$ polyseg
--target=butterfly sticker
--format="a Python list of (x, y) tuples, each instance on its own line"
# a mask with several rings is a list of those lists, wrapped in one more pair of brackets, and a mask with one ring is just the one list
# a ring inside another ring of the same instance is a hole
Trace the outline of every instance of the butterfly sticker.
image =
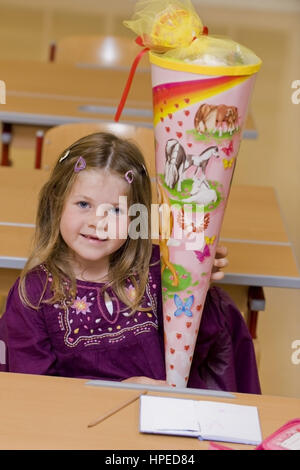
[(224, 147), (220, 149), (228, 156), (230, 156), (230, 155), (233, 151), (233, 141), (231, 140), (228, 146), (229, 147)]
[(197, 258), (201, 263), (205, 261), (205, 258), (210, 256), (210, 251), (208, 245), (206, 244), (203, 251), (194, 251), (197, 257)]
[(174, 316), (178, 317), (182, 315), (183, 314), (187, 316), (188, 317), (192, 317), (193, 315), (191, 311), (191, 306), (193, 305), (194, 301), (194, 295), (189, 296), (187, 300), (184, 303), (181, 299), (177, 294), (174, 295), (174, 299), (175, 305), (179, 308), (174, 312)]
[(222, 160), (223, 162), (224, 169), (229, 169), (231, 168), (234, 161), (234, 157), (229, 160), (224, 159)]
[(209, 237), (205, 236), (205, 240), (207, 245), (213, 244), (216, 238), (216, 236)]

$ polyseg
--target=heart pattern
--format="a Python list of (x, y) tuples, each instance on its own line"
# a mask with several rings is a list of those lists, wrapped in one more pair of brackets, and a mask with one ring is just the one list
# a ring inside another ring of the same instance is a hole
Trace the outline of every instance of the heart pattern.
[[(194, 341), (196, 338), (194, 334), (203, 306), (203, 298), (196, 296), (193, 305), (193, 311), (195, 318), (191, 318), (182, 314), (179, 321), (169, 306), (170, 299), (166, 297), (168, 307), (164, 316), (165, 326), (164, 339), (165, 337), (166, 366), (167, 376), (169, 375), (168, 382), (170, 386), (175, 387), (179, 386), (177, 380), (185, 387), (188, 382), (188, 374), (187, 370), (193, 362), (193, 357)], [(200, 153), (204, 144), (201, 142), (199, 143), (190, 130), (193, 128), (193, 119), (194, 115), (193, 98), (184, 97), (182, 94), (180, 97), (172, 97), (161, 100), (157, 108), (158, 114), (156, 120), (159, 131), (157, 142), (158, 146), (157, 151), (159, 155), (165, 156), (165, 146), (167, 140), (174, 139), (185, 148), (187, 154)], [(195, 334), (198, 335), (198, 329)]]

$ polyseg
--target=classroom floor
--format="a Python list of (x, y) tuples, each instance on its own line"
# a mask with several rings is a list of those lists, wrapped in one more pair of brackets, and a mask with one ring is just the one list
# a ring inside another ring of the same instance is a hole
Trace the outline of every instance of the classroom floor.
[[(253, 49), (263, 59), (263, 67), (258, 76), (252, 103), (252, 112), (259, 135), (258, 140), (243, 141), (233, 182), (239, 184), (268, 185), (275, 187), (289, 237), (294, 246), (295, 255), (300, 262), (300, 219), (299, 215), (300, 195), (299, 186), (300, 164), (298, 145), (300, 122), (300, 106), (292, 103), (292, 82), (300, 78), (300, 4), (295, 0), (266, 0), (261, 2), (220, 0), (200, 1), (194, 0), (193, 4), (212, 34), (228, 35)], [(122, 25), (122, 20), (130, 18), (135, 1), (129, 0), (112, 0), (108, 2), (92, 0), (0, 0), (0, 59), (29, 59), (47, 61), (49, 56), (49, 46), (51, 42), (72, 34), (117, 34), (132, 37), (132, 33)], [(259, 314), (258, 337), (255, 343), (259, 364), (259, 369), (263, 393), (300, 397), (300, 365), (292, 363), (293, 342), (300, 339), (300, 290), (265, 288), (266, 311)], [(34, 167), (35, 134), (38, 128), (29, 126), (14, 126), (10, 158), (15, 167)], [(242, 312), (246, 311), (246, 287), (224, 286), (239, 306)]]

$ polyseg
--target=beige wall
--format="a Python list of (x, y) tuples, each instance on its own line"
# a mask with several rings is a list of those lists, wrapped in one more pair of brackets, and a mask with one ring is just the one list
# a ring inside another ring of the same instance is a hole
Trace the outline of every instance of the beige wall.
[[(252, 103), (252, 110), (259, 134), (258, 140), (247, 140), (242, 143), (233, 183), (275, 186), (289, 237), (293, 244), (298, 261), (300, 261), (300, 184), (300, 155), (299, 151), (300, 121), (300, 106), (291, 103), (291, 83), (300, 78), (300, 19), (299, 2), (275, 0), (257, 3), (259, 10), (254, 10), (252, 1), (206, 1), (196, 0), (194, 3), (204, 23), (208, 25), (210, 33), (229, 35), (254, 50), (263, 59), (263, 66), (258, 76)], [(108, 2), (97, 0), (0, 0), (0, 58), (47, 60), (50, 41), (72, 34), (110, 33), (130, 36), (131, 32), (121, 25), (123, 19), (129, 18), (135, 2), (131, 0), (112, 0)], [(300, 339), (300, 290), (265, 288), (266, 310), (260, 314), (258, 330), (258, 343), (260, 375), (264, 393), (300, 397), (300, 365), (294, 365), (291, 360), (293, 340)], [(16, 128), (12, 158), (16, 166), (32, 165), (34, 144), (23, 130)], [(245, 288), (227, 287), (229, 291), (242, 310), (245, 310)], [(264, 5), (275, 9), (263, 10)], [(247, 11), (247, 4), (253, 6)]]

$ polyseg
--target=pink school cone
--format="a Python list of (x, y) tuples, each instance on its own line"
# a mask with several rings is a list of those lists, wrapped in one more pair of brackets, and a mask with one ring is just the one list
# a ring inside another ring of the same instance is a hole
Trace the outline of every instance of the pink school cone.
[[(166, 202), (170, 205), (179, 204), (174, 211), (169, 239), (160, 240), (165, 348), (166, 375), (168, 384), (175, 387), (187, 387), (188, 380), (196, 342), (207, 292), (209, 287), (212, 268), (238, 152), (255, 78), (255, 73), (228, 75), (215, 72), (211, 75), (204, 75), (199, 72), (200, 66), (195, 66), (195, 73), (185, 70), (184, 64), (181, 70), (169, 68), (170, 62), (161, 60), (157, 63), (154, 56), (150, 54), (152, 75), (154, 118), (154, 127), (156, 143), (156, 167), (158, 187), (161, 202)], [(197, 204), (205, 207), (202, 219), (188, 217), (184, 210), (186, 204)], [(187, 249), (186, 243), (198, 234), (198, 238), (192, 249)], [(182, 239), (177, 238), (180, 228), (184, 231)]]

